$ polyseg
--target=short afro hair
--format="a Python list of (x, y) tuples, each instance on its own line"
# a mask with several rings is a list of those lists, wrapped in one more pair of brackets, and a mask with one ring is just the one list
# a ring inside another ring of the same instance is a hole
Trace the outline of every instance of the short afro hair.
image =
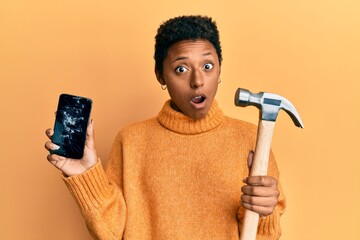
[(206, 40), (210, 42), (214, 47), (217, 53), (220, 65), (222, 60), (222, 55), (220, 42), (219, 37), (219, 32), (216, 25), (216, 22), (212, 20), (212, 18), (205, 16), (193, 16), (181, 16), (170, 19), (164, 22), (158, 29), (156, 37), (154, 58), (155, 60), (155, 70), (162, 74), (163, 70), (163, 61), (167, 56), (168, 50), (171, 46), (177, 42), (184, 40)]

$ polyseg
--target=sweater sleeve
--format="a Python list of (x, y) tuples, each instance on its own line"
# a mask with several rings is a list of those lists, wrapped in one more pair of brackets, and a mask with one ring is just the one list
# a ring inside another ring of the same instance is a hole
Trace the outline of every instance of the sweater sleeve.
[[(279, 174), (278, 169), (273, 155), (271, 151), (268, 168), (268, 175), (278, 179), (278, 187), (280, 194), (278, 199), (278, 203), (274, 210), (272, 214), (264, 218), (259, 219), (257, 234), (256, 240), (276, 240), (280, 238), (281, 234), (280, 220), (280, 216), (284, 213), (286, 206), (286, 201), (283, 190), (281, 184), (279, 180)], [(241, 231), (244, 214), (244, 209), (241, 205), (238, 211), (239, 226), (239, 230)]]
[[(70, 177), (62, 177), (65, 183), (78, 205), (91, 235), (95, 239), (114, 239), (112, 240), (122, 239), (126, 220), (126, 208), (122, 190), (118, 182), (111, 177), (112, 175), (108, 168), (106, 174), (100, 161), (98, 163), (86, 172), (82, 174)], [(120, 161), (119, 149), (115, 141), (108, 164), (113, 171), (114, 162)], [(117, 173), (117, 178), (119, 178), (120, 172)], [(117, 162), (115, 165), (119, 165)]]

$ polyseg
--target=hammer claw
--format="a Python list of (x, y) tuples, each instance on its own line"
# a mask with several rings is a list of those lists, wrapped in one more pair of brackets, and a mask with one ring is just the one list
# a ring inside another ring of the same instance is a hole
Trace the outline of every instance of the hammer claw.
[(301, 128), (305, 128), (304, 127), (303, 123), (297, 111), (291, 102), (284, 98), (282, 102), (283, 107), (284, 111), (288, 113), (291, 118), (296, 126)]

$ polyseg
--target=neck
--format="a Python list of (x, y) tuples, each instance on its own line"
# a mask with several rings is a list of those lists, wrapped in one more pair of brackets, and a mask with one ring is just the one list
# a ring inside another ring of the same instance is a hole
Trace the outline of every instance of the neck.
[(170, 103), (171, 109), (172, 107), (175, 111), (180, 112), (182, 113), (183, 112), (179, 109), (181, 108), (177, 108), (179, 107), (171, 100), (170, 99)]

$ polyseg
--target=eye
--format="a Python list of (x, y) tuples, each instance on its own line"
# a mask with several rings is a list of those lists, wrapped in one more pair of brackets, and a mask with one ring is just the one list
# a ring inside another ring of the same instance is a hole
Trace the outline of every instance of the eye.
[(210, 70), (215, 66), (211, 63), (207, 63), (204, 65), (204, 69), (206, 70)]
[(187, 71), (188, 71), (188, 69), (182, 66), (177, 67), (175, 70), (177, 73), (183, 73)]

